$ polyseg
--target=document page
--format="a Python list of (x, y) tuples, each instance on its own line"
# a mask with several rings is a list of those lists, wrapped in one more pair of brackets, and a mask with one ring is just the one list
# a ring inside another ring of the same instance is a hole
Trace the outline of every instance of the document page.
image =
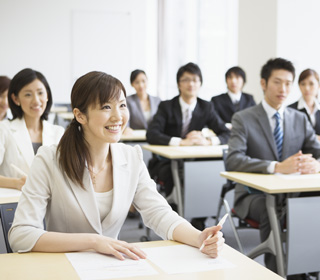
[(102, 279), (121, 278), (137, 276), (159, 274), (146, 260), (137, 260), (126, 259), (122, 262), (114, 257), (109, 256), (93, 252), (78, 252), (76, 253), (67, 253), (65, 254), (72, 265), (76, 271), (81, 280), (85, 280)]
[(220, 269), (232, 268), (236, 266), (225, 259), (221, 257), (214, 259), (200, 252), (198, 248), (196, 248), (186, 245), (177, 245), (173, 246), (169, 246), (153, 248), (146, 248), (142, 249), (146, 252), (148, 259), (152, 261), (152, 263), (160, 267), (164, 271), (169, 274), (183, 273), (187, 273)]

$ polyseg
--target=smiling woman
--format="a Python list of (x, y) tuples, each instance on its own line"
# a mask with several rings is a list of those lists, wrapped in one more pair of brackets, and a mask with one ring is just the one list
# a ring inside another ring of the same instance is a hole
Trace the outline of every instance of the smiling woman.
[[(73, 87), (71, 95), (71, 103), (75, 117), (67, 129), (58, 146), (45, 147), (41, 148), (33, 163), (31, 173), (21, 195), (13, 224), (9, 233), (9, 240), (13, 251), (71, 252), (92, 249), (100, 253), (113, 255), (119, 259), (124, 260), (124, 254), (133, 259), (146, 258), (145, 253), (135, 246), (116, 239), (126, 218), (131, 204), (139, 211), (146, 225), (154, 230), (157, 234), (166, 239), (173, 239), (199, 248), (205, 242), (202, 252), (212, 257), (217, 256), (224, 242), (220, 231), (221, 226), (212, 227), (200, 232), (170, 208), (167, 202), (157, 191), (155, 183), (151, 178), (143, 161), (141, 148), (117, 143), (128, 121), (128, 112), (125, 99), (126, 93), (122, 83), (114, 77), (102, 72), (91, 72), (78, 79)], [(46, 230), (44, 230), (43, 223), (44, 217), (46, 222)], [(213, 236), (205, 241), (209, 235)]]
[[(14, 188), (21, 189), (26, 180), (25, 174), (28, 174), (34, 156), (41, 145), (49, 145), (58, 143), (64, 131), (62, 127), (52, 125), (46, 121), (52, 104), (52, 97), (50, 88), (48, 82), (41, 73), (31, 69), (24, 69), (13, 77), (8, 90), (8, 96), (9, 104), (13, 118), (12, 120), (5, 120), (0, 123), (0, 187)], [(12, 168), (12, 164), (22, 170), (23, 174), (18, 172)]]

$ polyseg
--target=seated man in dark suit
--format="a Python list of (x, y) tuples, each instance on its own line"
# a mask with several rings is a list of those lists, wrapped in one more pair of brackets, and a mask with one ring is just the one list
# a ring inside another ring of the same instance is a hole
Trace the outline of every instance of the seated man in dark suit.
[(238, 67), (232, 67), (226, 72), (225, 76), (228, 92), (217, 96), (212, 97), (211, 101), (214, 105), (214, 107), (217, 112), (222, 120), (226, 123), (231, 123), (231, 120), (234, 113), (239, 111), (250, 107), (256, 105), (252, 95), (242, 92), (243, 87), (246, 81), (246, 75), (242, 68)]
[[(158, 110), (148, 128), (146, 137), (149, 144), (162, 145), (186, 146), (199, 145), (213, 145), (226, 144), (229, 137), (229, 132), (224, 123), (215, 112), (211, 103), (197, 97), (199, 91), (202, 84), (202, 76), (200, 68), (195, 63), (188, 63), (180, 68), (177, 73), (177, 82), (180, 95), (170, 100), (162, 101), (159, 106)], [(153, 166), (161, 165), (157, 173), (169, 175), (169, 182), (165, 182), (164, 189), (167, 196), (172, 192), (173, 184), (169, 160), (153, 158), (156, 162)], [(204, 137), (201, 131), (205, 126), (213, 130), (217, 136), (209, 138)], [(204, 223), (198, 225), (194, 224), (197, 228), (204, 227)]]
[[(295, 74), (295, 69), (291, 62), (281, 58), (271, 59), (261, 68), (261, 86), (264, 93), (264, 99), (260, 104), (237, 113), (233, 117), (231, 135), (229, 141), (229, 150), (226, 162), (226, 170), (233, 171), (263, 173), (282, 173), (287, 174), (299, 172), (303, 174), (310, 173), (316, 173), (320, 171), (320, 164), (318, 160), (320, 156), (320, 146), (313, 129), (305, 114), (284, 106), (284, 102), (290, 93)], [(250, 218), (260, 223), (260, 236), (262, 242), (268, 238), (270, 231), (270, 224), (267, 212), (264, 194), (241, 184), (237, 184), (235, 190), (234, 209), (241, 218)], [(272, 254), (265, 254), (265, 260), (266, 266), (273, 271), (277, 270), (275, 258)]]

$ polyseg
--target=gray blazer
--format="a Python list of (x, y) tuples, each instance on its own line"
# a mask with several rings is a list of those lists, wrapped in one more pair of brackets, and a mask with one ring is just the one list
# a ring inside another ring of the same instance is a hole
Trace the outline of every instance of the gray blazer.
[[(232, 126), (231, 135), (229, 141), (229, 150), (226, 162), (226, 169), (229, 171), (234, 171), (260, 173), (268, 173), (267, 168), (272, 161), (279, 161), (276, 146), (267, 115), (261, 104), (255, 106), (235, 114), (232, 120)], [(316, 159), (320, 159), (320, 144), (317, 139), (313, 129), (308, 120), (305, 114), (291, 108), (286, 108), (284, 112), (284, 123), (283, 160), (296, 153), (300, 150), (304, 153), (312, 153)], [(240, 201), (249, 195), (248, 191), (243, 185), (237, 184), (235, 191), (235, 200), (234, 204), (235, 210), (241, 218), (245, 218), (248, 213), (250, 202), (250, 197), (245, 206), (243, 202), (241, 207), (237, 207)]]
[(150, 122), (157, 111), (159, 103), (161, 102), (161, 98), (149, 95), (150, 108), (151, 112), (151, 119), (147, 122), (144, 116), (140, 103), (137, 93), (133, 95), (127, 97), (127, 104), (130, 114), (129, 122), (128, 123), (128, 127), (132, 128), (133, 129), (147, 129)]
[(43, 226), (43, 219), (45, 218), (47, 231), (70, 233), (95, 233), (113, 238), (117, 238), (120, 230), (127, 216), (128, 211), (132, 203), (142, 216), (144, 223), (164, 239), (171, 238), (173, 231), (177, 225), (186, 221), (174, 212), (163, 197), (158, 193), (155, 183), (150, 177), (147, 169), (143, 161), (141, 148), (137, 146), (133, 147), (119, 143), (111, 144), (113, 171), (113, 193), (112, 208), (101, 223), (100, 216), (89, 171), (86, 167), (83, 178), (85, 189), (71, 181), (60, 168), (56, 154), (56, 146), (46, 147), (41, 147), (35, 157), (27, 180), (22, 190), (12, 227), (9, 232), (9, 240), (12, 250), (22, 252), (30, 251), (42, 234), (46, 232)]

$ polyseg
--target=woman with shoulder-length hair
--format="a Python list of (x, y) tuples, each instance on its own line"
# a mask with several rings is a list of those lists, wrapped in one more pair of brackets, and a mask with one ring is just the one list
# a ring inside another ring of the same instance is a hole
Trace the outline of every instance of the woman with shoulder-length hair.
[(136, 93), (127, 97), (127, 105), (130, 115), (130, 119), (127, 126), (125, 133), (128, 134), (132, 133), (132, 129), (147, 129), (149, 124), (152, 120), (156, 112), (161, 101), (160, 97), (153, 96), (147, 93), (148, 79), (145, 71), (138, 69), (131, 72), (130, 79), (131, 86), (135, 89)]
[(8, 94), (9, 105), (13, 117), (12, 120), (5, 120), (0, 123), (0, 187), (21, 189), (25, 182), (26, 176), (29, 172), (32, 161), (39, 147), (43, 145), (49, 145), (58, 143), (64, 131), (62, 127), (53, 125), (46, 121), (52, 104), (52, 94), (48, 83), (45, 77), (39, 72), (32, 69), (27, 68), (22, 70), (14, 76), (10, 83)]
[[(92, 249), (100, 253), (113, 255), (119, 259), (124, 260), (122, 253), (133, 259), (145, 258), (143, 251), (133, 245), (116, 240), (132, 203), (141, 214), (145, 224), (163, 238), (173, 239), (199, 248), (204, 241), (202, 252), (216, 258), (224, 240), (220, 231), (221, 226), (215, 226), (200, 232), (173, 211), (163, 197), (158, 193), (154, 182), (150, 177), (143, 161), (141, 148), (118, 143), (127, 123), (129, 114), (126, 106), (125, 89), (119, 80), (102, 72), (91, 72), (77, 79), (72, 89), (71, 100), (74, 118), (61, 140), (58, 146), (42, 147), (33, 162), (32, 169), (22, 193), (9, 234), (9, 240), (13, 251), (69, 252)], [(45, 217), (46, 231), (42, 224)], [(204, 240), (213, 233), (211, 238)]]
[(296, 109), (306, 114), (315, 131), (317, 135), (318, 139), (320, 139), (320, 105), (318, 99), (318, 95), (320, 87), (320, 82), (318, 73), (312, 69), (307, 69), (302, 71), (299, 77), (298, 82), (300, 90), (302, 94), (301, 98), (296, 102), (288, 106), (295, 109)]

